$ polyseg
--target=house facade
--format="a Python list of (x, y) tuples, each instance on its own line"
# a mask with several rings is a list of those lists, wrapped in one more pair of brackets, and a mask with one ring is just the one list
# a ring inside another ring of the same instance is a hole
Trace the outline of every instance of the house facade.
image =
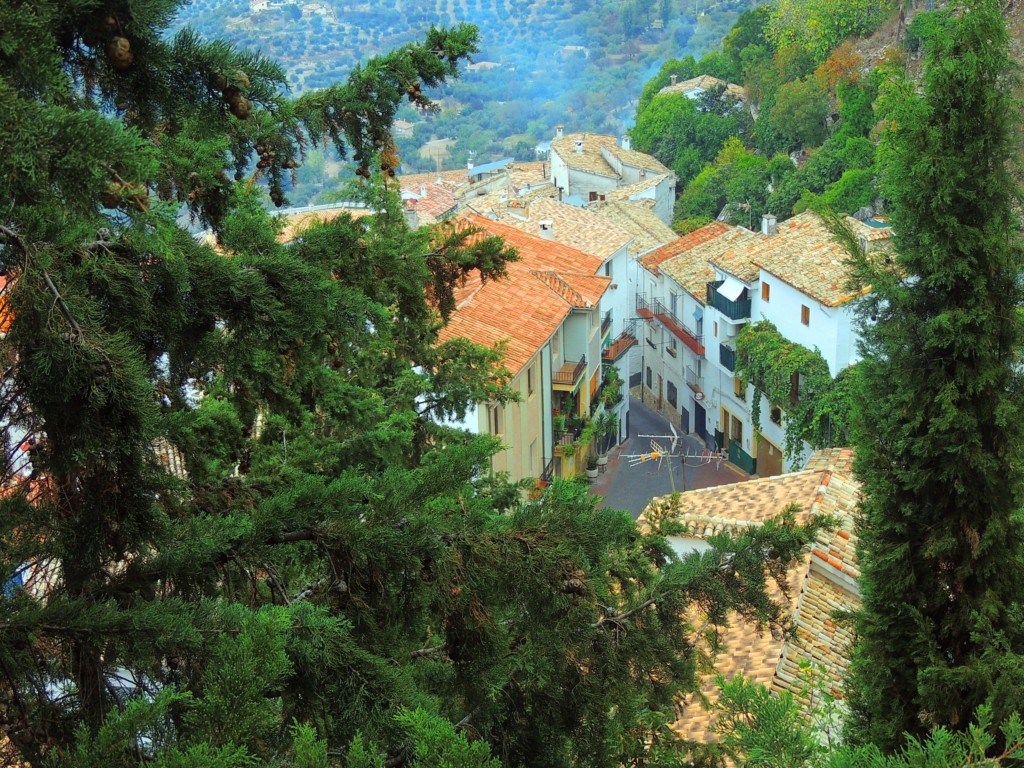
[(584, 424), (603, 409), (602, 322), (600, 303), (612, 280), (601, 273), (603, 259), (480, 215), (470, 213), (459, 219), (517, 248), (520, 260), (508, 264), (506, 279), (486, 282), (469, 280), (457, 293), (457, 307), (441, 334), (442, 340), (460, 336), (488, 346), (503, 345), (505, 367), (513, 374), (509, 386), (520, 395), (518, 403), (477, 403), (456, 426), (476, 434), (490, 434), (502, 440), (503, 448), (492, 458), (492, 470), (509, 473), (510, 479), (572, 477), (581, 472), (589, 446), (576, 446)]
[[(649, 314), (644, 345), (640, 344), (642, 381), (630, 381), (643, 397), (684, 430), (698, 434), (710, 448), (728, 451), (731, 462), (745, 471), (766, 477), (801, 466), (811, 452), (808, 445), (802, 455), (786, 461), (782, 449), (785, 444), (785, 413), (736, 375), (736, 340), (744, 325), (761, 320), (771, 321), (786, 339), (821, 352), (833, 377), (858, 360), (856, 323), (847, 282), (850, 276), (846, 252), (817, 215), (808, 211), (779, 224), (772, 215), (765, 215), (760, 233), (717, 221), (641, 258), (646, 285), (637, 295), (637, 314)], [(885, 246), (890, 231), (887, 222), (878, 219), (864, 223), (848, 217), (847, 222), (867, 251)], [(753, 397), (760, 397), (761, 423), (755, 426), (751, 414)], [(799, 380), (794, 382), (794, 396), (799, 396)], [(691, 391), (680, 393), (680, 381)]]
[(668, 168), (651, 156), (631, 149), (629, 136), (623, 137), (621, 142), (615, 136), (584, 133), (565, 134), (559, 125), (550, 149), (551, 180), (561, 198), (570, 197), (579, 198), (583, 203), (600, 202), (619, 188), (640, 185), (635, 193), (654, 200), (654, 210), (664, 223), (670, 224), (675, 197), (676, 177)]

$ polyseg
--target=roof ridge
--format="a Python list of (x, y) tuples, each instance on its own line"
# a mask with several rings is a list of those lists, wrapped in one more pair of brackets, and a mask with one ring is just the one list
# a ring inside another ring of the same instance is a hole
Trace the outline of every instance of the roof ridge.
[(592, 305), (556, 271), (552, 270), (530, 270), (530, 273), (539, 279), (550, 289), (573, 306), (579, 306), (588, 307)]

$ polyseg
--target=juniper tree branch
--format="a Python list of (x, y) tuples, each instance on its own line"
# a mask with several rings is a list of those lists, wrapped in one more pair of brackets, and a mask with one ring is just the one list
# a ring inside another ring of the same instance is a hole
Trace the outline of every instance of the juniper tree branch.
[[(650, 598), (637, 606), (621, 614), (613, 614), (602, 617), (590, 626), (593, 628), (599, 628), (606, 624), (611, 624), (623, 622), (634, 614), (647, 608), (653, 605), (657, 602), (657, 598)], [(611, 610), (606, 607), (606, 610)]]

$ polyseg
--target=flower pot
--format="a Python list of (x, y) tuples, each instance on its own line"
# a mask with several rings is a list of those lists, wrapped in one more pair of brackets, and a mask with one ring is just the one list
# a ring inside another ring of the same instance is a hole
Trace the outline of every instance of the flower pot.
[(586, 474), (589, 479), (593, 479), (597, 478), (599, 471), (596, 467), (595, 469), (587, 469)]
[(608, 461), (608, 455), (600, 455), (597, 459), (598, 466), (602, 466), (607, 465)]

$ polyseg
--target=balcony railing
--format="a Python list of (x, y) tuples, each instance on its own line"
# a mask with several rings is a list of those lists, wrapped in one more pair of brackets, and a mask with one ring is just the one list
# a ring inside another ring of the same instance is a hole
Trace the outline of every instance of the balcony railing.
[(601, 336), (603, 340), (610, 332), (612, 325), (611, 310), (607, 310), (603, 315), (601, 327)]
[(551, 458), (545, 464), (540, 479), (545, 482), (549, 482), (554, 478), (556, 466), (556, 462), (554, 458)]
[(751, 311), (751, 301), (748, 297), (735, 300), (730, 300), (719, 293), (718, 289), (725, 281), (707, 282), (707, 303), (714, 307), (730, 319), (736, 320), (749, 319)]
[(736, 358), (736, 350), (724, 343), (720, 343), (720, 364), (730, 372), (735, 372)]
[(695, 393), (704, 393), (703, 381), (691, 367), (687, 366), (685, 370), (685, 382)]
[(563, 391), (574, 391), (579, 384), (586, 369), (586, 359), (584, 355), (578, 362), (566, 361), (558, 371), (553, 374), (552, 381), (554, 388)]
[(662, 304), (660, 300), (654, 300), (653, 305), (653, 311), (656, 318), (671, 332), (698, 355), (704, 355), (705, 349), (701, 338), (691, 330), (670, 310)]
[(653, 308), (647, 298), (644, 294), (638, 294), (636, 298), (636, 312), (639, 317), (645, 320), (653, 319)]
[(606, 363), (610, 363), (615, 361), (622, 357), (628, 349), (637, 343), (636, 337), (631, 333), (627, 331), (623, 331), (606, 347), (602, 350), (602, 361)]

